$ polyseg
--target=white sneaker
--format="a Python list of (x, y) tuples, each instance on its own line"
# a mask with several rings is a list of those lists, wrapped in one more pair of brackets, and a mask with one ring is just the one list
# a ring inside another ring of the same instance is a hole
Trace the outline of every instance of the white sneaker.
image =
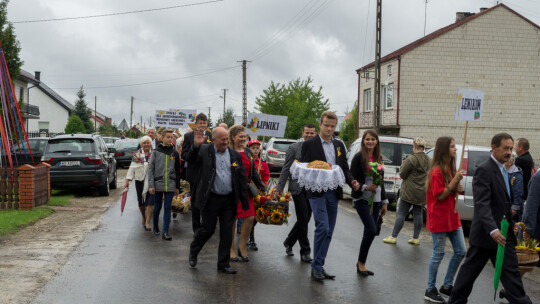
[(391, 237), (393, 236), (389, 236), (384, 239), (383, 240), (384, 243), (391, 244), (396, 244), (397, 242), (397, 238)]

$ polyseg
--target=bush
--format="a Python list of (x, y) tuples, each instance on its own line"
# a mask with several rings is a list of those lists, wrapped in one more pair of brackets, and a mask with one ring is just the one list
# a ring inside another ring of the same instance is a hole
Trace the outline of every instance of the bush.
[(76, 115), (72, 115), (69, 119), (67, 124), (65, 128), (65, 133), (67, 134), (86, 133), (86, 129), (84, 125), (82, 120)]

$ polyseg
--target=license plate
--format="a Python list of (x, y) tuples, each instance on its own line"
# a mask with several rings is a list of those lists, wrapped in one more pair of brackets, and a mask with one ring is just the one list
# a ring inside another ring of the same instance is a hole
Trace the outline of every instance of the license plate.
[(65, 167), (72, 166), (80, 166), (80, 161), (62, 161), (61, 163), (60, 161), (60, 166), (67, 166)]

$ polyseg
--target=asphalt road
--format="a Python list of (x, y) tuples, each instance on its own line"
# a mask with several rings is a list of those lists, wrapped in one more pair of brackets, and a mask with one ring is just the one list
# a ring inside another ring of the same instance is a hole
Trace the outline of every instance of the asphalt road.
[[(250, 263), (232, 263), (232, 267), (239, 271), (236, 275), (221, 274), (216, 271), (218, 233), (211, 239), (200, 254), (197, 268), (190, 268), (187, 260), (191, 235), (190, 214), (181, 215), (171, 223), (170, 233), (173, 238), (172, 242), (165, 241), (142, 229), (134, 191), (130, 191), (125, 213), (121, 217), (119, 203), (104, 214), (102, 226), (88, 235), (58, 275), (47, 284), (33, 303), (250, 303), (425, 303), (423, 297), (426, 286), (428, 262), (431, 254), (431, 243), (424, 242), (419, 246), (412, 246), (406, 243), (409, 235), (403, 235), (401, 242), (394, 246), (382, 244), (382, 237), (390, 234), (390, 229), (384, 226), (381, 235), (375, 239), (368, 260), (368, 266), (376, 275), (364, 278), (357, 275), (355, 268), (363, 227), (357, 215), (348, 208), (340, 208), (336, 227), (326, 262), (325, 270), (338, 276), (335, 281), (314, 282), (310, 278), (310, 265), (300, 262), (297, 245), (294, 257), (286, 257), (282, 243), (292, 226), (279, 226), (257, 225), (256, 235), (259, 251), (249, 251)], [(493, 267), (488, 265), (476, 283), (469, 303), (508, 303), (501, 300), (493, 301)], [(540, 292), (538, 284), (528, 279), (524, 279), (525, 287), (534, 303), (540, 303)], [(442, 282), (451, 252), (448, 252), (440, 268), (438, 282)], [(310, 241), (313, 236), (313, 223), (310, 223)], [(342, 201), (344, 207), (351, 201)], [(290, 219), (295, 223), (294, 214)]]

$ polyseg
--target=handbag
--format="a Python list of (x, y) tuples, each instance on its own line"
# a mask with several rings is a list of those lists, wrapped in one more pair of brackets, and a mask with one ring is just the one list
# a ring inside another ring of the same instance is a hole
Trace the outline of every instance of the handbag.
[(248, 192), (251, 197), (256, 197), (258, 195), (258, 191), (254, 185), (252, 184), (254, 183), (249, 183), (248, 186)]

